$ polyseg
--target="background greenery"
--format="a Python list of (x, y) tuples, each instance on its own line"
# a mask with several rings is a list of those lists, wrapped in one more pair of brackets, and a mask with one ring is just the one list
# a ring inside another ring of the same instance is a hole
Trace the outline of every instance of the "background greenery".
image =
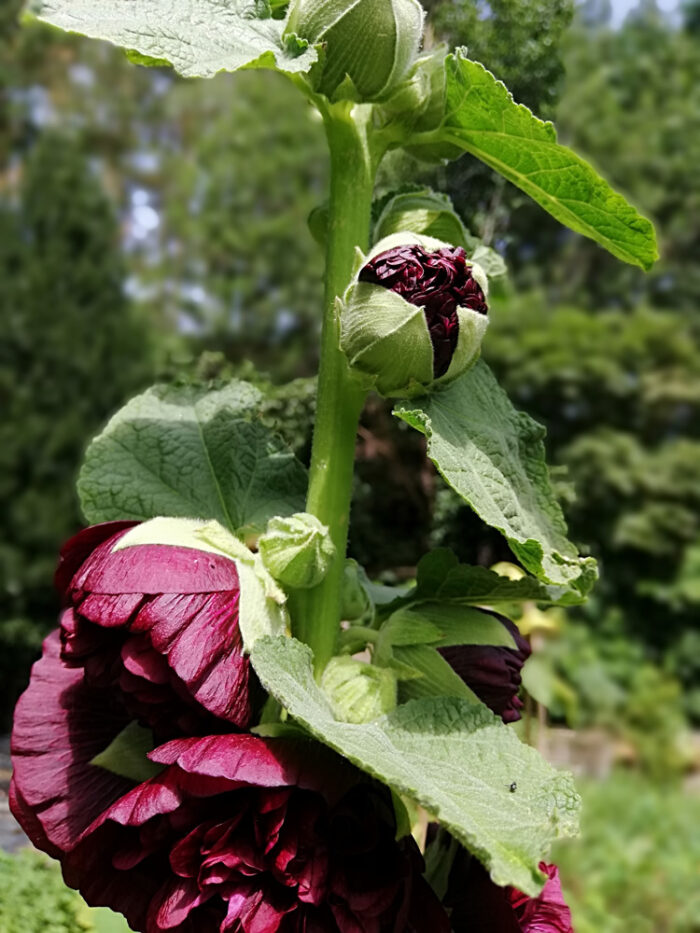
[[(561, 852), (580, 930), (692, 931), (700, 929), (700, 910), (690, 891), (695, 853), (688, 829), (700, 819), (696, 800), (668, 786), (691, 763), (683, 736), (700, 722), (700, 424), (700, 159), (700, 3), (688, 2), (672, 20), (643, 0), (619, 29), (610, 27), (610, 4), (598, 0), (509, 0), (432, 0), (430, 40), (464, 44), (538, 114), (555, 119), (563, 138), (589, 158), (658, 224), (663, 258), (648, 277), (616, 261), (591, 243), (565, 231), (520, 193), (469, 156), (439, 169), (392, 156), (381, 174), (384, 192), (410, 178), (447, 190), (470, 228), (506, 257), (510, 277), (495, 291), (485, 355), (516, 403), (547, 425), (550, 459), (575, 540), (600, 560), (602, 579), (588, 607), (558, 619), (559, 635), (540, 652), (548, 704), (556, 721), (582, 729), (603, 727), (630, 748), (629, 758), (642, 775), (584, 788), (590, 811), (583, 844)], [(308, 213), (326, 196), (325, 150), (321, 125), (299, 95), (276, 74), (244, 73), (203, 82), (180, 80), (167, 70), (135, 68), (115, 49), (35, 25), (17, 29), (17, 0), (6, 0), (0, 12), (0, 556), (0, 727), (8, 727), (11, 708), (57, 610), (50, 580), (59, 543), (81, 525), (73, 483), (86, 441), (122, 401), (155, 378), (209, 380), (237, 372), (265, 387), (268, 417), (307, 458), (312, 420), (323, 257), (305, 225)], [(351, 552), (379, 577), (405, 579), (428, 547), (449, 544), (461, 557), (488, 565), (510, 557), (500, 538), (484, 529), (433, 474), (418, 436), (393, 420), (387, 405), (374, 398), (366, 407), (359, 441)], [(0, 874), (47, 871), (28, 855), (18, 864), (0, 862)]]

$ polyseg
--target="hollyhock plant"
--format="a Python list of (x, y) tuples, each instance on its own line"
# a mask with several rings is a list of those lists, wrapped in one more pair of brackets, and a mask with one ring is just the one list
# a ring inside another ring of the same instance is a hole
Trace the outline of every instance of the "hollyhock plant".
[[(648, 269), (657, 257), (653, 228), (582, 159), (558, 143), (554, 127), (515, 102), (503, 84), (460, 49), (453, 51), (427, 43), (420, 0), (117, 0), (32, 0), (28, 11), (50, 25), (124, 46), (141, 65), (171, 66), (190, 80), (250, 67), (280, 71), (316, 110), (329, 142), (329, 198), (309, 218), (314, 235), (326, 248), (325, 290), (312, 447), (308, 471), (269, 426), (274, 412), (264, 387), (239, 380), (202, 385), (186, 380), (153, 387), (127, 403), (88, 446), (78, 485), (88, 527), (65, 545), (56, 578), (62, 605), (59, 630), (49, 636), (16, 711), (12, 740), (11, 808), (36, 846), (61, 859), (65, 878), (91, 902), (122, 910), (137, 933), (450, 933), (572, 933), (555, 870), (543, 862), (555, 837), (576, 834), (579, 804), (571, 775), (557, 772), (483, 704), (509, 723), (520, 716), (520, 671), (530, 649), (509, 621), (485, 616), (480, 607), (521, 601), (573, 605), (582, 602), (596, 579), (595, 560), (578, 555), (547, 473), (541, 427), (514, 407), (479, 354), (489, 324), (487, 277), (476, 256), (500, 275), (504, 264), (465, 227), (450, 203), (426, 190), (401, 212), (394, 191), (375, 198), (379, 166), (392, 149), (443, 161), (467, 152), (513, 183), (577, 233), (591, 237), (617, 257)], [(398, 399), (392, 414), (423, 436), (434, 475), (500, 535), (528, 575), (512, 582), (439, 549), (420, 560), (415, 588), (378, 586), (358, 566), (359, 599), (343, 600), (358, 425), (369, 391)], [(412, 833), (421, 838), (420, 808), (434, 816), (464, 858), (441, 905), (429, 884)]]
[(521, 717), (522, 701), (518, 695), (521, 684), (521, 673), (523, 665), (531, 653), (530, 645), (512, 621), (496, 613), (491, 613), (508, 630), (516, 644), (516, 648), (488, 645), (467, 645), (444, 647), (437, 649), (456, 672), (481, 700), (507, 723), (518, 721)]

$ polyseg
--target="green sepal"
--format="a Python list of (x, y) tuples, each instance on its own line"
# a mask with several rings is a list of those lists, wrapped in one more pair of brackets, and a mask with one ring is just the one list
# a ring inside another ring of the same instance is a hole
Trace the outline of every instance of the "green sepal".
[(100, 767), (122, 777), (141, 783), (155, 777), (164, 770), (164, 766), (150, 761), (147, 756), (156, 746), (151, 730), (142, 726), (134, 720), (122, 730), (107, 747), (90, 761), (91, 765)]

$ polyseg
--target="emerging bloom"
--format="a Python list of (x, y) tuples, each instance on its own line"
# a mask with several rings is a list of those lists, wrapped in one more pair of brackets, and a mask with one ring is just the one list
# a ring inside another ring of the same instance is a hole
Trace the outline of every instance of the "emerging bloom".
[(422, 307), (428, 327), (433, 348), (435, 379), (446, 373), (455, 351), (459, 333), (458, 307), (466, 307), (486, 316), (488, 310), (483, 290), (473, 275), (471, 266), (467, 264), (465, 250), (461, 247), (444, 246), (431, 253), (418, 244), (394, 247), (373, 257), (361, 270), (359, 280), (380, 285), (396, 293), (412, 304)]
[(340, 344), (356, 376), (385, 396), (407, 396), (423, 394), (436, 385), (451, 381), (463, 373), (478, 357), (488, 320), (486, 275), (477, 264), (467, 259), (464, 249), (423, 235), (397, 232), (381, 240), (372, 250), (347, 291), (339, 308)]
[(463, 850), (457, 856), (451, 874), (446, 904), (451, 910), (451, 922), (453, 933), (574, 933), (570, 910), (564, 901), (557, 866), (540, 863), (539, 868), (548, 878), (538, 897), (532, 898), (513, 888), (501, 888), (494, 884), (483, 867)]
[(251, 717), (251, 684), (253, 677), (248, 659), (244, 655), (239, 623), (240, 585), (236, 563), (223, 555), (188, 547), (160, 544), (139, 544), (121, 549), (133, 523), (109, 523), (84, 530), (63, 547), (56, 579), (65, 606), (60, 619), (62, 658), (67, 664), (82, 668), (87, 682), (93, 686), (118, 690), (133, 717), (157, 729), (172, 725), (183, 731), (211, 731), (210, 713), (244, 729)]
[(529, 644), (510, 620), (496, 613), (491, 613), (509, 630), (517, 648), (477, 645), (464, 645), (439, 648), (440, 653), (462, 679), (493, 712), (501, 716), (506, 724), (521, 719), (520, 711), (523, 705), (518, 693), (521, 683), (521, 670), (531, 651)]

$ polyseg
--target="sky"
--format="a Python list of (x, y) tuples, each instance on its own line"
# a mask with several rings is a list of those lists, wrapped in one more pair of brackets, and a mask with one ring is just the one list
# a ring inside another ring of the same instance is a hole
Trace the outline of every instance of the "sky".
[[(613, 24), (618, 25), (623, 21), (628, 12), (637, 5), (637, 0), (612, 0), (613, 14)], [(668, 12), (672, 12), (678, 9), (679, 4), (679, 0), (657, 0), (658, 7), (663, 11)]]

